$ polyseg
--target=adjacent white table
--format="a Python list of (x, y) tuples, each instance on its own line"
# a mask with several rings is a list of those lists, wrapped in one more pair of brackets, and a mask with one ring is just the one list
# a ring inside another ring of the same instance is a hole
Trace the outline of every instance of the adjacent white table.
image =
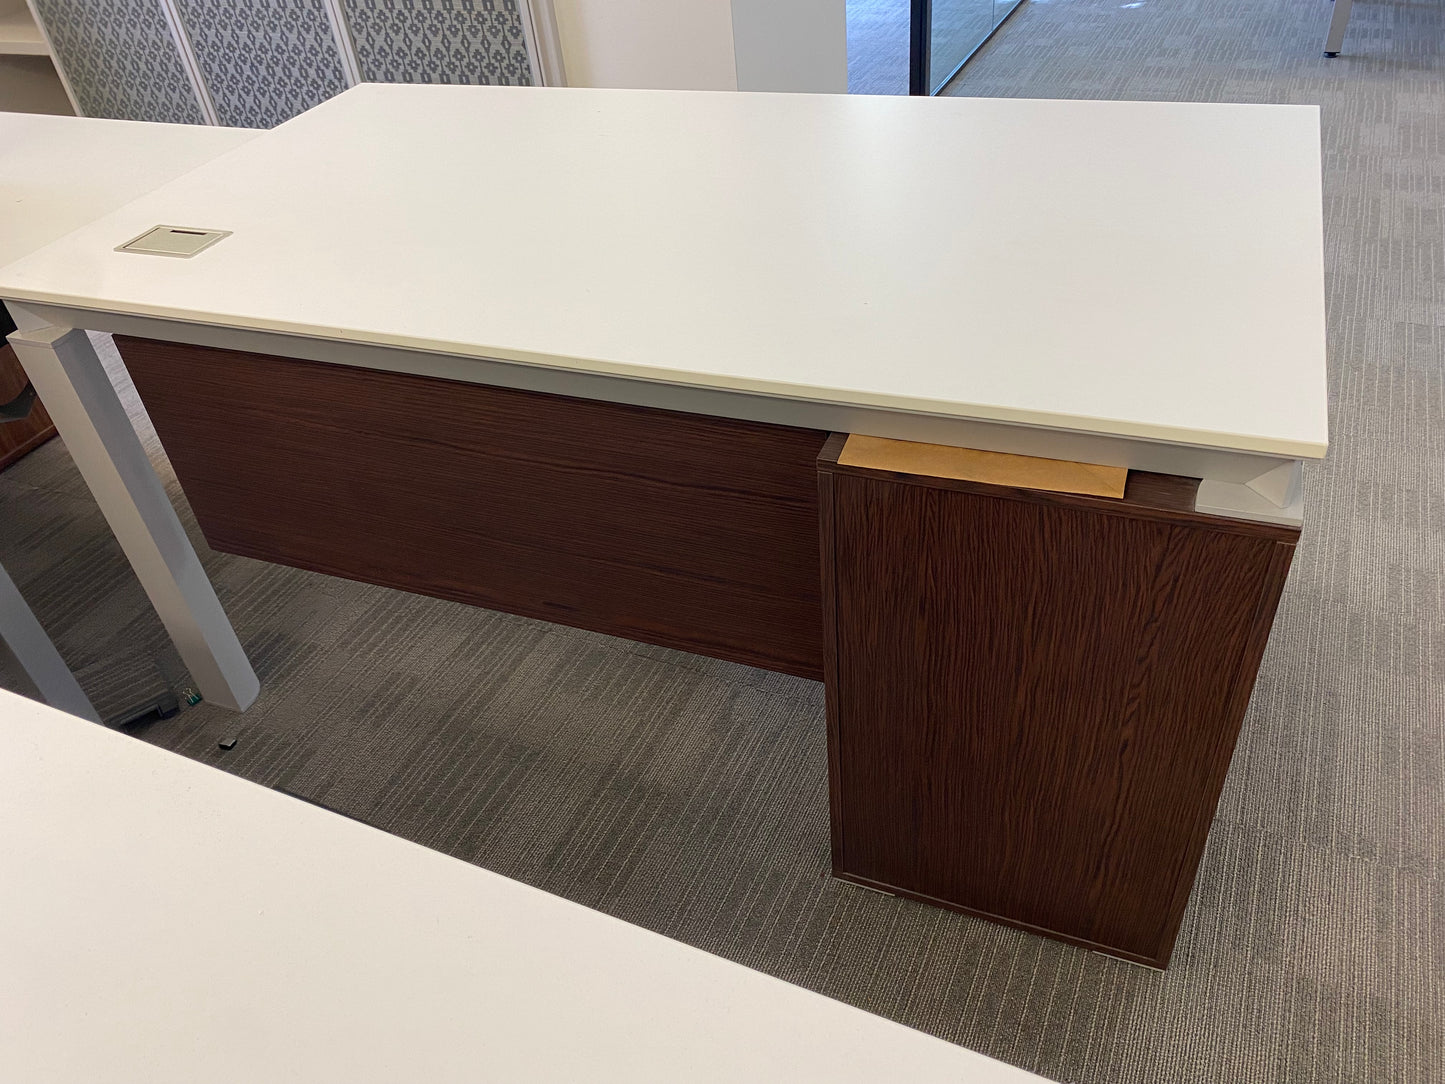
[[(118, 121), (0, 112), (0, 265), (12, 262), (256, 136), (253, 130)], [(0, 569), (0, 647), (7, 646), (43, 696), (54, 705), (95, 720), (95, 711), (6, 574)], [(171, 532), (171, 547), (179, 553), (190, 551), (169, 508), (152, 503), (157, 512), (154, 531)], [(140, 486), (150, 486), (149, 468), (135, 471)], [(209, 584), (195, 589), (197, 606), (204, 606)], [(116, 429), (116, 442), (127, 446), (126, 434)], [(75, 427), (66, 425), (66, 440), (70, 440)]]
[(0, 1079), (40, 1084), (246, 1082), (495, 1081), (766, 1082), (1007, 1084), (1040, 1078), (127, 737), (0, 691)]
[(9, 264), (228, 151), (248, 142), (261, 133), (251, 129), (139, 122), (0, 112), (0, 264)]

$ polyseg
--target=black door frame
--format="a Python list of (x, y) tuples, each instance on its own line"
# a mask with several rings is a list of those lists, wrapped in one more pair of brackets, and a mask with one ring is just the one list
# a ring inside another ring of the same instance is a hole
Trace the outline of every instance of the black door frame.
[(928, 79), (930, 65), (932, 0), (910, 0), (909, 95), (931, 95)]

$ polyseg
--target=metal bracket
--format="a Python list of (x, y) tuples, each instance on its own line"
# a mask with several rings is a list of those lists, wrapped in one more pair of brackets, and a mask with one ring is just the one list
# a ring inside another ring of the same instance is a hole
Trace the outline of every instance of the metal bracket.
[(1290, 460), (1244, 483), (1224, 482), (1206, 478), (1200, 484), (1196, 498), (1196, 511), (1207, 514), (1299, 526), (1303, 522), (1302, 461)]

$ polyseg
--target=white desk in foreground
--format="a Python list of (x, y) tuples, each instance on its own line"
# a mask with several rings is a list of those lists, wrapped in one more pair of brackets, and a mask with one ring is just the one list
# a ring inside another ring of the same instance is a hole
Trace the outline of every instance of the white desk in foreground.
[(1021, 1084), (1042, 1079), (232, 776), (0, 691), (0, 1079), (31, 1084), (188, 1084), (460, 1082), (690, 1082)]
[[(76, 406), (59, 424), (81, 467), (122, 512), (146, 464), (120, 456), (113, 402), (93, 397), (104, 375), (80, 328), (111, 331), (213, 548), (820, 679), (827, 685), (834, 869), (837, 875), (1163, 967), (1168, 962), (1300, 530), (1300, 464), (1327, 444), (1318, 111), (1303, 107), (362, 85), (1, 271), (0, 290), (21, 324), (12, 341), (43, 395)], [(842, 452), (850, 434), (1128, 468), (1117, 493), (1084, 496), (862, 465)], [(255, 686), (215, 608), (171, 626), (206, 698), (244, 708)], [(119, 538), (139, 568), (162, 568), (175, 614), (202, 588), (144, 511)], [(185, 260), (116, 250), (156, 226), (220, 236)]]

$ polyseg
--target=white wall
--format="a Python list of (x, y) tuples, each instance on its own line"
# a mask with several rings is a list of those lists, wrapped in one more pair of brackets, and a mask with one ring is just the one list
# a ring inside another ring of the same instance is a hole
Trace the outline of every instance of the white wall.
[(574, 86), (674, 89), (737, 89), (730, 0), (552, 0), (568, 84)]
[(848, 92), (846, 0), (731, 0), (738, 89), (762, 91)]
[(674, 89), (727, 89), (832, 92), (847, 93), (846, 0), (551, 0), (568, 84), (574, 86)]

